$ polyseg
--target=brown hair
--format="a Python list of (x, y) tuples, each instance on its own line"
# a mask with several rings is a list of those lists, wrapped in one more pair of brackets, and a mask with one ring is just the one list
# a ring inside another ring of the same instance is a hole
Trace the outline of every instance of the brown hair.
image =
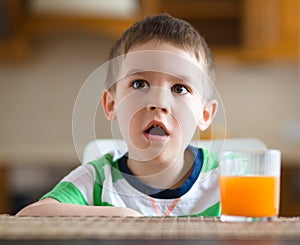
[(156, 40), (160, 42), (165, 42), (170, 43), (189, 52), (196, 57), (198, 61), (202, 64), (204, 71), (213, 83), (215, 79), (214, 62), (211, 52), (204, 39), (195, 28), (185, 21), (180, 19), (175, 18), (167, 14), (163, 14), (155, 16), (147, 17), (135, 23), (124, 32), (120, 39), (117, 40), (110, 52), (109, 59), (111, 60), (119, 56), (127, 54), (131, 48), (137, 45), (145, 43), (151, 40)]

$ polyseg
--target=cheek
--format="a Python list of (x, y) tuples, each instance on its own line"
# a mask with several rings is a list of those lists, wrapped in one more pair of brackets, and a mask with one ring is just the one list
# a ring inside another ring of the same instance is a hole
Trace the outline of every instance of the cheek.
[(174, 116), (178, 122), (180, 127), (184, 128), (182, 129), (187, 129), (188, 127), (192, 127), (192, 128), (196, 126), (202, 115), (201, 113), (201, 109), (202, 105), (201, 101), (197, 99), (192, 99), (194, 100), (182, 100), (178, 103), (176, 105), (174, 109), (173, 107)]
[(182, 140), (183, 144), (188, 144), (193, 136), (198, 125), (198, 123), (201, 119), (202, 115), (201, 113), (201, 109), (202, 103), (199, 103), (199, 101), (193, 101), (187, 100), (189, 101), (180, 101), (182, 102), (177, 104), (176, 108), (173, 109), (174, 113), (173, 115), (177, 123), (178, 127), (178, 131)]
[(136, 93), (131, 93), (117, 100), (116, 109), (116, 115), (120, 130), (123, 136), (124, 137), (128, 138), (128, 134), (129, 130), (133, 127), (131, 125), (138, 123), (138, 117), (139, 113), (138, 112), (142, 110), (144, 107), (143, 103), (141, 103), (140, 96)]
[[(177, 122), (178, 132), (183, 136), (181, 137), (185, 137), (185, 136), (189, 138), (190, 136), (195, 129), (197, 125), (197, 122), (194, 115), (191, 111), (186, 109), (180, 113), (175, 113), (174, 118), (175, 116), (176, 124)], [(189, 133), (190, 131), (191, 133)]]

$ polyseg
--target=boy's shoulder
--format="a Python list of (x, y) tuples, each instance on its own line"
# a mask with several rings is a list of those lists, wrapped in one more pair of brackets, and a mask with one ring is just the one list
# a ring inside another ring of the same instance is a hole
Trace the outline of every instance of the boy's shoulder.
[(123, 177), (121, 173), (120, 173), (118, 161), (117, 159), (116, 161), (113, 155), (114, 154), (108, 153), (97, 159), (87, 163), (88, 164), (93, 166), (96, 174), (96, 179), (101, 180), (99, 179), (103, 180), (106, 179), (109, 175), (113, 178), (113, 182), (117, 181), (119, 179), (123, 179)]
[(115, 165), (116, 161), (114, 161), (114, 159), (112, 158), (114, 158), (113, 154), (109, 153), (107, 153), (102, 156), (94, 160), (87, 163), (88, 164), (95, 166), (102, 167), (104, 167), (106, 165)]
[(219, 154), (215, 152), (209, 150), (205, 148), (202, 148), (203, 156), (203, 163), (202, 172), (207, 172), (217, 169), (219, 165)]

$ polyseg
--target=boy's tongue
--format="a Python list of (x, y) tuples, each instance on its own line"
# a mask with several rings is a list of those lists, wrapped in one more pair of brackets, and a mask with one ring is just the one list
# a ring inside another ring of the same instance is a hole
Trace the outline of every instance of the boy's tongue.
[(164, 130), (160, 127), (153, 127), (147, 132), (151, 135), (163, 136), (167, 135), (166, 134)]

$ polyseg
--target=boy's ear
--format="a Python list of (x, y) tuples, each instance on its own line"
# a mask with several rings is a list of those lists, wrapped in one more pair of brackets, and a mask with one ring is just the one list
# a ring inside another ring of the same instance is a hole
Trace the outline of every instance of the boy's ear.
[(102, 94), (102, 105), (106, 118), (110, 121), (112, 121), (116, 118), (115, 113), (115, 101), (114, 97), (113, 92), (108, 90), (104, 90)]
[(218, 106), (218, 104), (217, 100), (209, 100), (204, 103), (202, 110), (202, 116), (199, 121), (198, 124), (198, 126), (201, 131), (205, 131), (211, 124), (216, 114)]

